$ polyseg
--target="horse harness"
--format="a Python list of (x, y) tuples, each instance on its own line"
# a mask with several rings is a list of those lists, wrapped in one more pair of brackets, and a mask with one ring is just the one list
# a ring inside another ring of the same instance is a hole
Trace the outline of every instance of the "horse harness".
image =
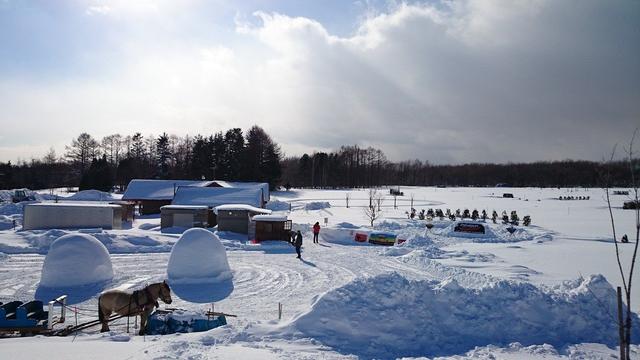
[[(155, 300), (153, 300), (153, 298), (147, 286), (141, 290), (135, 290), (132, 295), (130, 299), (133, 299), (134, 302), (138, 311), (142, 311), (149, 305), (154, 305), (155, 307), (159, 307), (159, 303)], [(142, 294), (143, 292), (147, 300), (144, 303), (140, 302), (140, 298)]]

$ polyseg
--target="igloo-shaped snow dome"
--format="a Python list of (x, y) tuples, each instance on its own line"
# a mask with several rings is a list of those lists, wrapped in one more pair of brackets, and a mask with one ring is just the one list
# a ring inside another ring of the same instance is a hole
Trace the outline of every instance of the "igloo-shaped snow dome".
[(99, 283), (113, 279), (114, 275), (111, 260), (107, 249), (101, 242), (91, 235), (78, 233), (64, 235), (55, 240), (51, 245), (48, 253), (45, 258), (42, 271), (40, 286), (54, 288), (72, 287)]
[(232, 276), (226, 254), (226, 250), (217, 235), (207, 230), (199, 228), (186, 230), (172, 248), (168, 264), (167, 273), (170, 283), (181, 284), (214, 283), (231, 279)]

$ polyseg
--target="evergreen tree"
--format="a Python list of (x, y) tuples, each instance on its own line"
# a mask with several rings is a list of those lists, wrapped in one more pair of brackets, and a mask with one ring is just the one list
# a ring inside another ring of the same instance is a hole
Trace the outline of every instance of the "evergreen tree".
[(158, 171), (158, 174), (161, 179), (166, 179), (168, 175), (169, 171), (169, 164), (171, 153), (169, 147), (169, 139), (168, 134), (164, 133), (160, 136), (159, 136), (156, 142), (156, 167)]
[(226, 131), (224, 138), (225, 145), (224, 160), (228, 165), (226, 168), (226, 173), (223, 174), (223, 178), (227, 180), (241, 180), (241, 170), (243, 167), (244, 137), (240, 128), (234, 128)]
[(278, 182), (281, 174), (281, 167), (280, 163), (281, 157), (279, 148), (273, 141), (269, 135), (261, 128), (257, 126), (253, 126), (248, 132), (246, 138), (246, 145), (244, 150), (243, 163), (244, 174), (243, 179), (245, 180), (261, 182), (268, 182), (273, 189)]
[(112, 173), (111, 168), (109, 165), (106, 155), (104, 155), (99, 159), (93, 158), (93, 159), (89, 168), (83, 175), (80, 184), (80, 190), (85, 190), (94, 189), (107, 192), (111, 190), (113, 186)]

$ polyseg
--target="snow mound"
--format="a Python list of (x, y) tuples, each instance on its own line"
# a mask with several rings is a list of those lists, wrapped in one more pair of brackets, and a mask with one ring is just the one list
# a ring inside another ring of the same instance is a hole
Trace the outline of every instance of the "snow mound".
[(0, 215), (0, 230), (5, 230), (12, 229), (14, 220), (13, 218), (5, 215)]
[(466, 223), (475, 223), (483, 225), (485, 229), (485, 233), (468, 233), (455, 231), (455, 227), (460, 222), (456, 221), (451, 223), (446, 226), (441, 228), (435, 227), (431, 232), (438, 237), (450, 238), (469, 239), (474, 242), (483, 243), (499, 243), (516, 242), (534, 240), (550, 240), (551, 237), (549, 233), (533, 227), (526, 227), (516, 226), (513, 235), (507, 231), (508, 225), (498, 224), (493, 224), (469, 221), (460, 221)]
[(12, 203), (7, 203), (3, 204), (0, 204), (0, 215), (5, 215), (7, 216), (20, 214), (21, 215), (23, 211), (23, 204), (19, 203), (16, 204)]
[(331, 206), (329, 202), (310, 202), (305, 204), (305, 210), (321, 210), (326, 208), (330, 208)]
[(84, 190), (76, 193), (67, 198), (67, 200), (84, 201), (109, 201), (118, 200), (113, 194), (97, 190)]
[[(615, 291), (602, 275), (565, 283), (552, 288), (537, 287), (531, 284), (508, 281), (497, 281), (479, 289), (465, 288), (452, 279), (441, 282), (426, 280), (412, 281), (394, 273), (354, 281), (327, 293), (317, 300), (310, 311), (300, 316), (282, 330), (286, 333), (302, 337), (311, 337), (343, 353), (368, 358), (393, 358), (407, 356), (433, 356), (458, 354), (489, 344), (504, 346), (517, 341), (526, 346), (536, 344), (550, 344), (557, 347), (584, 342), (595, 342), (615, 346), (617, 342), (617, 328), (608, 315), (616, 312)], [(632, 343), (640, 342), (640, 334), (635, 333)], [(634, 322), (639, 320), (634, 314)]]
[(43, 265), (40, 286), (50, 288), (62, 288), (101, 283), (112, 279), (114, 275), (109, 254), (105, 246), (93, 236), (86, 234), (76, 233), (62, 236), (52, 243)]
[(0, 261), (8, 259), (8, 255), (2, 252), (0, 252)]
[(351, 223), (347, 222), (341, 222), (335, 225), (336, 228), (349, 229), (359, 229), (360, 227)]
[(172, 283), (181, 284), (216, 283), (231, 279), (232, 275), (228, 262), (225, 248), (217, 235), (207, 230), (198, 228), (195, 228), (185, 231), (173, 247), (170, 256), (168, 264), (167, 273), (169, 279)]
[(276, 200), (271, 200), (266, 204), (265, 208), (274, 211), (288, 211), (290, 208), (290, 204), (287, 202)]

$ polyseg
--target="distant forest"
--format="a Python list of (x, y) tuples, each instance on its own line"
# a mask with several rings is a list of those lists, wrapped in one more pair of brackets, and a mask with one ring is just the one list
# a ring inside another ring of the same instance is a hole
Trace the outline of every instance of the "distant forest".
[(84, 132), (67, 145), (64, 155), (58, 156), (52, 148), (43, 158), (20, 162), (16, 164), (0, 162), (0, 190), (22, 187), (33, 189), (77, 186), (81, 189), (96, 189), (107, 191), (116, 186), (123, 190), (131, 179), (218, 179), (232, 181), (250, 181), (267, 182), (272, 186), (318, 188), (352, 188), (390, 185), (419, 186), (495, 186), (499, 184), (516, 187), (601, 187), (603, 175), (607, 173), (612, 186), (627, 186), (629, 182), (629, 168), (627, 162), (601, 162), (568, 160), (548, 162), (495, 164), (474, 163), (459, 165), (435, 165), (418, 160), (395, 162), (389, 161), (381, 149), (344, 146), (333, 152), (319, 152), (284, 158), (280, 148), (262, 128), (254, 126), (245, 133), (238, 127), (206, 136), (201, 135), (180, 137), (174, 135), (144, 136), (140, 133), (125, 136), (118, 134), (106, 136), (99, 140)]

